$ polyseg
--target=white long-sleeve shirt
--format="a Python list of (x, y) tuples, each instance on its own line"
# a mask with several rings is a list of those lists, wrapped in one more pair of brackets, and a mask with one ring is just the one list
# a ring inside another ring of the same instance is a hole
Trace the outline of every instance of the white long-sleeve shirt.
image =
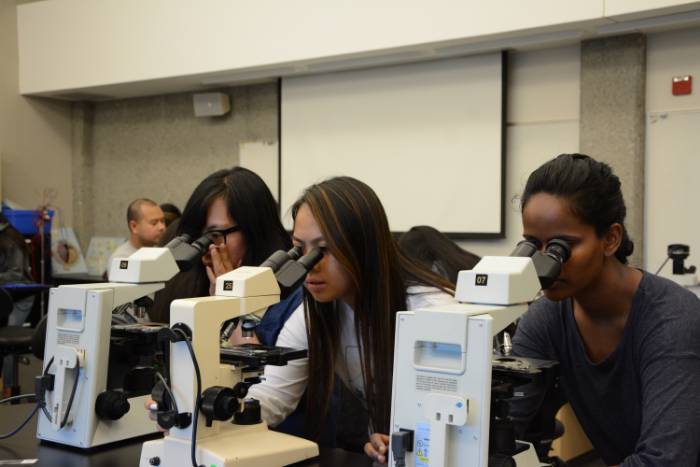
[[(270, 426), (276, 426), (295, 410), (305, 390), (308, 377), (308, 358), (290, 361), (286, 366), (265, 366), (265, 381), (250, 388), (249, 396), (258, 399), (261, 404), (262, 417)], [(354, 312), (349, 305), (341, 302), (339, 309), (341, 316), (340, 353), (336, 372), (351, 390), (359, 394), (364, 394), (364, 388), (359, 349), (354, 326)], [(308, 349), (304, 308), (302, 303), (292, 314), (286, 322), (279, 335), (276, 344), (278, 346), (299, 349)], [(456, 303), (453, 296), (434, 287), (420, 286), (412, 286), (407, 289), (407, 307), (409, 311), (444, 304)]]

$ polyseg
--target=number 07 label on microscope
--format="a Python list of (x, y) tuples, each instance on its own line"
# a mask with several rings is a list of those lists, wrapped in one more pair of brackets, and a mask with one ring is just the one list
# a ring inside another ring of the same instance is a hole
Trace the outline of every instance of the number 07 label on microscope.
[(421, 422), (416, 425), (415, 438), (415, 445), (414, 449), (415, 455), (415, 467), (429, 467), (429, 455), (430, 433), (430, 423), (426, 422)]
[(476, 274), (475, 277), (475, 286), (487, 286), (488, 282), (488, 275), (486, 274)]

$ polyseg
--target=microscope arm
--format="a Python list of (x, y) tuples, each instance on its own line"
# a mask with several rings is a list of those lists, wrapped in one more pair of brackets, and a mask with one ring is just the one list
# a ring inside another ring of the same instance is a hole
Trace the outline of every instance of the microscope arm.
[(57, 368), (54, 378), (54, 394), (56, 394), (53, 403), (48, 410), (51, 416), (51, 425), (57, 431), (63, 428), (67, 421), (66, 416), (69, 412), (74, 400), (76, 386), (79, 376), (82, 361), (84, 357), (84, 353), (76, 348), (59, 345), (53, 358), (53, 364)]

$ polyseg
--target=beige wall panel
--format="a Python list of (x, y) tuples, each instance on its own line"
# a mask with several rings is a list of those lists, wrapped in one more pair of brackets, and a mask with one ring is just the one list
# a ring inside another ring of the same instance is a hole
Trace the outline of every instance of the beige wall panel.
[(17, 23), (15, 3), (11, 1), (1, 1), (0, 6), (0, 108), (0, 157), (2, 165), (2, 196), (28, 209), (33, 209), (48, 201), (61, 212), (64, 224), (70, 225), (72, 216), (71, 139), (70, 123), (71, 108), (69, 103), (35, 98), (24, 98), (19, 95), (17, 39)]
[(148, 197), (159, 203), (172, 202), (182, 209), (195, 186), (209, 174), (216, 170), (237, 165), (239, 161), (239, 145), (244, 142), (277, 142), (277, 87), (275, 83), (229, 89), (225, 91), (231, 96), (232, 112), (225, 116), (210, 118), (196, 118), (193, 113), (192, 94), (186, 93), (97, 103), (92, 112), (83, 113), (83, 122), (87, 121), (81, 134), (83, 147), (74, 149), (80, 163), (74, 164), (80, 177), (90, 177), (89, 187), (80, 192), (84, 199), (75, 201), (86, 211), (80, 214), (85, 218), (81, 239), (88, 239), (93, 235), (127, 235), (125, 215), (127, 204), (137, 197)]

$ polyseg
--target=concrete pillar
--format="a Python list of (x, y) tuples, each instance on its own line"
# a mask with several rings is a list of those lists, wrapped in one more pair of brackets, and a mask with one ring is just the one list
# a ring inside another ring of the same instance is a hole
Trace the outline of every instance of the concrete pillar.
[(72, 161), (73, 187), (73, 215), (72, 224), (82, 248), (82, 252), (86, 255), (89, 242), (94, 233), (92, 218), (93, 197), (92, 174), (93, 161), (92, 154), (92, 144), (94, 109), (94, 104), (89, 102), (77, 102), (72, 105)]
[(623, 193), (627, 208), (626, 226), (635, 246), (633, 255), (629, 259), (632, 266), (642, 267), (642, 256), (644, 199), (646, 47), (646, 37), (641, 34), (628, 35), (584, 41), (581, 46), (581, 63), (580, 148), (581, 152), (611, 165), (614, 171), (621, 179)]

